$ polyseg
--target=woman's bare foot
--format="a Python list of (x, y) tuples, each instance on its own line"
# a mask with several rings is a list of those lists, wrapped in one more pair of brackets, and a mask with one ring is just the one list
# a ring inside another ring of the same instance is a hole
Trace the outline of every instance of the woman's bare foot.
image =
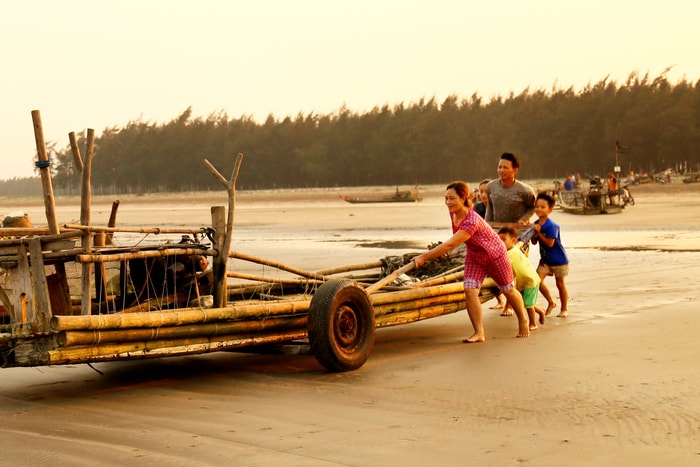
[(568, 310), (561, 310), (557, 316), (557, 317), (562, 318), (564, 318), (568, 316)]
[(500, 316), (511, 316), (514, 314), (512, 310), (513, 309), (504, 309), (500, 314)]
[(538, 328), (537, 324), (530, 324), (529, 326), (529, 330), (532, 331), (534, 331), (538, 329)]
[(529, 337), (529, 327), (527, 322), (523, 323), (519, 323), (519, 331), (516, 337), (519, 338), (524, 338)]
[(504, 305), (500, 303), (499, 303), (495, 305), (490, 307), (490, 309), (495, 309), (495, 310), (499, 309), (503, 309), (504, 307)]
[(546, 309), (545, 314), (545, 315), (549, 315), (556, 307), (556, 303), (549, 303)]
[(476, 343), (485, 342), (485, 335), (477, 333), (476, 333), (469, 337), (470, 338), (463, 339), (462, 343)]

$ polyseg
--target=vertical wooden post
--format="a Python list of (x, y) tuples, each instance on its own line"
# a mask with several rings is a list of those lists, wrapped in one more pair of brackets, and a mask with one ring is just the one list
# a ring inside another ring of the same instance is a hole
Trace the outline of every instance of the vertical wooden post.
[(50, 171), (50, 164), (47, 153), (44, 138), (40, 112), (34, 109), (31, 113), (33, 121), (36, 145), (38, 157), (37, 166), (40, 171), (43, 192), (46, 217), (50, 234), (59, 234), (59, 227), (55, 210), (55, 202)]
[(32, 330), (41, 334), (49, 332), (50, 326), (49, 326), (51, 315), (51, 306), (49, 294), (49, 289), (45, 271), (40, 237), (34, 236), (28, 240), (32, 287), (34, 301), (36, 329)]
[(215, 245), (218, 255), (214, 258), (212, 267), (213, 271), (213, 288), (212, 292), (213, 298), (213, 307), (218, 308), (223, 307), (227, 301), (227, 274), (226, 276), (228, 257), (228, 251), (225, 250), (226, 246), (226, 211), (224, 206), (213, 206), (211, 208), (212, 226), (215, 232), (214, 237)]
[[(238, 174), (244, 155), (239, 153), (236, 159), (230, 180), (225, 179), (208, 160), (204, 160), (205, 164), (226, 189), (228, 193), (228, 215), (226, 223), (220, 230), (213, 221), (219, 222), (218, 218), (214, 220), (215, 210), (216, 207), (212, 207), (212, 223), (216, 231), (217, 247), (219, 254), (215, 259), (213, 267), (214, 277), (214, 307), (223, 307), (226, 303), (228, 298), (226, 293), (227, 285), (226, 268), (228, 260), (228, 254), (231, 248), (231, 244), (233, 231), (236, 187), (235, 186)], [(219, 230), (226, 232), (223, 237), (219, 237)], [(217, 218), (219, 213), (217, 208), (216, 212)]]
[[(38, 158), (36, 165), (40, 171), (46, 216), (49, 232), (51, 234), (59, 234), (60, 230), (56, 214), (55, 202), (50, 169), (50, 163), (46, 149), (41, 118), (39, 110), (33, 110), (31, 113), (32, 117)], [(69, 289), (65, 269), (65, 264), (59, 261), (55, 264), (57, 291), (63, 295), (57, 299), (61, 303), (70, 303)], [(51, 309), (49, 304), (46, 309), (38, 312), (51, 314)], [(42, 273), (44, 278), (46, 278), (45, 273)], [(43, 267), (43, 256), (41, 260)]]
[[(82, 173), (81, 200), (81, 210), (80, 219), (81, 225), (89, 226), (91, 221), (90, 217), (91, 195), (91, 166), (94, 149), (94, 130), (88, 128), (86, 146), (86, 153), (84, 157)], [(92, 263), (84, 263), (82, 266), (82, 282), (81, 315), (87, 315), (91, 314), (91, 302), (92, 284), (91, 279), (93, 267)], [(81, 248), (88, 254), (92, 247), (92, 235), (87, 231), (81, 238)]]
[(74, 132), (70, 132), (69, 135), (70, 146), (72, 151), (74, 168), (75, 168), (77, 172), (82, 173), (83, 169), (83, 163), (76, 137)]
[[(109, 312), (110, 301), (108, 297), (108, 289), (106, 281), (106, 266), (104, 262), (100, 262), (94, 265), (95, 287), (97, 303), (98, 303), (98, 314), (107, 313)], [(101, 246), (105, 246), (105, 241), (106, 237), (105, 232), (99, 232), (94, 239), (94, 245), (98, 247)]]
[(31, 270), (30, 268), (27, 248), (24, 242), (18, 246), (17, 254), (18, 256), (18, 265), (16, 269), (16, 273), (9, 277), (15, 279), (11, 288), (14, 302), (12, 322), (13, 323), (12, 332), (13, 335), (26, 336), (30, 334), (31, 330), (31, 324), (34, 320), (35, 316), (34, 311), (34, 302), (32, 290)]
[[(116, 222), (117, 212), (120, 202), (119, 200), (115, 200), (112, 204), (110, 215), (108, 222), (108, 227), (116, 227)], [(108, 245), (113, 245), (113, 232), (107, 233), (105, 244)]]

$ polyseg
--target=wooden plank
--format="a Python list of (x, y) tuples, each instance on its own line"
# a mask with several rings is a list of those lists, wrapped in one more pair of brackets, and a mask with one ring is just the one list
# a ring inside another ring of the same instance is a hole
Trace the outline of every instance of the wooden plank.
[[(49, 332), (50, 328), (49, 326), (51, 317), (51, 304), (49, 296), (48, 287), (40, 240), (37, 236), (28, 241), (29, 247), (29, 258), (31, 274), (32, 287), (34, 299), (34, 308), (36, 324), (36, 331), (42, 333)], [(65, 277), (58, 279), (60, 280), (64, 279)]]
[(13, 304), (12, 327), (12, 335), (24, 336), (29, 334), (31, 330), (30, 324), (34, 319), (34, 303), (28, 255), (26, 246), (23, 244), (18, 247), (18, 261), (17, 268), (9, 271), (11, 282), (12, 291), (11, 295)]

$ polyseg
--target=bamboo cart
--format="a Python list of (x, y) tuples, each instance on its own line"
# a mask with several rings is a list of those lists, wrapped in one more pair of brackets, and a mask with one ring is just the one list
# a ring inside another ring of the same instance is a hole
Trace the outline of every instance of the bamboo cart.
[[(410, 256), (380, 259), (374, 263), (336, 267), (312, 272), (231, 250), (235, 199), (235, 182), (241, 161), (239, 154), (230, 180), (225, 179), (208, 161), (204, 163), (229, 192), (229, 205), (211, 207), (212, 226), (180, 229), (126, 229), (115, 226), (118, 202), (114, 202), (108, 226), (93, 226), (90, 221), (90, 162), (92, 155), (92, 130), (88, 130), (87, 153), (82, 157), (70, 133), (75, 164), (83, 173), (80, 224), (57, 224), (52, 189), (38, 111), (33, 112), (48, 228), (6, 228), (0, 230), (0, 356), (3, 367), (43, 366), (166, 357), (245, 349), (252, 351), (263, 345), (307, 341), (312, 354), (329, 371), (350, 371), (362, 366), (372, 350), (376, 328), (405, 324), (464, 310), (462, 259), (442, 258), (442, 271), (414, 271)], [(233, 259), (263, 264), (287, 272), (291, 277), (272, 279), (230, 271), (227, 264)], [(180, 235), (180, 241), (167, 240), (148, 245), (114, 245), (113, 236), (129, 232)], [(409, 272), (423, 277), (406, 286), (395, 283)], [(482, 302), (494, 297), (493, 284), (485, 283), (481, 295)]]

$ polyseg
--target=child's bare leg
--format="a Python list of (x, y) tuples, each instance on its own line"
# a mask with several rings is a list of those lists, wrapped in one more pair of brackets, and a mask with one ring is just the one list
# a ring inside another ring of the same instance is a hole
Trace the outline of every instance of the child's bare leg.
[(535, 308), (533, 307), (528, 307), (526, 308), (529, 321), (529, 330), (532, 331), (538, 329), (538, 327), (536, 323), (535, 312)]
[(504, 307), (502, 313), (501, 311), (500, 316), (512, 316), (513, 314), (513, 310), (510, 304), (506, 303)]
[(483, 326), (482, 313), (482, 307), (478, 296), (479, 292), (479, 289), (469, 289), (465, 288), (465, 295), (467, 311), (474, 330), (473, 335), (463, 340), (464, 343), (472, 343), (483, 342), (486, 340)]
[(539, 289), (545, 299), (547, 300), (548, 304), (547, 308), (544, 315), (549, 315), (556, 306), (556, 303), (553, 298), (549, 290), (544, 281), (546, 276), (540, 276), (541, 281), (539, 287)]
[(565, 277), (555, 277), (556, 285), (558, 290), (561, 303), (561, 307), (558, 317), (568, 317), (568, 291), (565, 282)]
[(545, 317), (546, 315), (545, 311), (540, 308), (536, 306), (535, 305), (534, 310), (537, 314), (539, 317), (539, 323), (542, 325), (544, 325), (545, 321)]
[(504, 293), (508, 302), (512, 307), (518, 320), (518, 333), (516, 337), (529, 337), (529, 329), (528, 322), (523, 300), (521, 294), (513, 288), (512, 288)]
[(506, 302), (505, 298), (503, 294), (499, 293), (496, 297), (497, 302), (496, 305), (489, 307), (492, 309), (502, 309), (506, 306)]

